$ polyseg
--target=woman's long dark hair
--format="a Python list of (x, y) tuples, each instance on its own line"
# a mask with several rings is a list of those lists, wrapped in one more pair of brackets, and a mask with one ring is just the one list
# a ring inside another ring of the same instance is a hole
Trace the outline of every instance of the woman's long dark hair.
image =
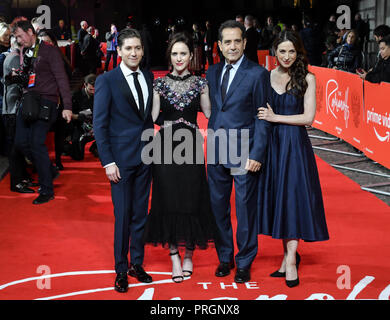
[(275, 41), (273, 45), (274, 51), (276, 53), (278, 46), (282, 43), (286, 41), (290, 41), (293, 43), (294, 47), (297, 52), (297, 56), (296, 60), (292, 66), (288, 69), (288, 73), (291, 78), (286, 87), (286, 91), (289, 91), (293, 94), (298, 96), (303, 97), (307, 89), (308, 85), (306, 79), (306, 75), (309, 73), (308, 68), (308, 61), (303, 43), (298, 33), (292, 31), (286, 30), (281, 32)]

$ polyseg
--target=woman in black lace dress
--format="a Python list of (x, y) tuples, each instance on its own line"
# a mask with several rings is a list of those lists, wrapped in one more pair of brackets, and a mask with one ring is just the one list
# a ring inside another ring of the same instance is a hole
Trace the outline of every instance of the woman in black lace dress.
[[(207, 81), (199, 76), (192, 75), (188, 70), (193, 54), (192, 40), (185, 33), (178, 33), (173, 36), (168, 47), (167, 56), (172, 66), (172, 72), (166, 76), (155, 81), (152, 115), (154, 121), (160, 123), (161, 127), (154, 139), (152, 176), (153, 176), (151, 209), (148, 218), (145, 230), (145, 243), (161, 244), (165, 247), (169, 247), (172, 264), (172, 279), (176, 282), (182, 282), (185, 277), (191, 275), (193, 271), (192, 256), (194, 248), (206, 249), (210, 241), (215, 241), (215, 222), (211, 209), (205, 169), (203, 149), (203, 137), (198, 129), (197, 120), (199, 106), (207, 118), (210, 116), (211, 110)], [(182, 266), (178, 249), (180, 245), (186, 248)]]

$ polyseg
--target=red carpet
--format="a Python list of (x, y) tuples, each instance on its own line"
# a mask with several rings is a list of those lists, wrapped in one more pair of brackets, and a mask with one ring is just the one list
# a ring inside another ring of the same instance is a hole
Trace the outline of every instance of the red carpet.
[[(259, 253), (252, 267), (252, 282), (243, 285), (233, 283), (234, 273), (225, 278), (217, 278), (213, 275), (218, 262), (214, 248), (203, 251), (196, 251), (194, 257), (195, 269), (192, 277), (180, 284), (174, 284), (170, 279), (171, 266), (168, 252), (162, 248), (147, 246), (144, 264), (146, 270), (153, 276), (154, 282), (150, 284), (142, 284), (129, 277), (130, 288), (127, 294), (118, 294), (113, 289), (114, 278), (113, 235), (114, 220), (109, 185), (100, 164), (87, 150), (85, 160), (77, 162), (64, 157), (65, 169), (55, 183), (56, 199), (47, 204), (35, 207), (31, 202), (36, 195), (22, 195), (10, 192), (8, 175), (0, 184), (0, 218), (1, 222), (0, 237), (0, 299), (163, 299), (247, 299), (251, 300), (272, 298), (277, 299), (390, 299), (390, 277), (388, 271), (390, 267), (390, 239), (389, 235), (390, 211), (388, 206), (369, 193), (362, 191), (358, 185), (317, 157), (323, 191), (329, 231), (331, 240), (317, 243), (300, 243), (299, 250), (302, 260), (299, 272), (301, 284), (293, 289), (286, 287), (283, 279), (270, 278), (268, 275), (280, 266), (282, 246), (281, 242), (264, 236), (259, 236)], [(350, 272), (350, 284), (345, 270), (337, 274), (338, 268), (347, 268)]]

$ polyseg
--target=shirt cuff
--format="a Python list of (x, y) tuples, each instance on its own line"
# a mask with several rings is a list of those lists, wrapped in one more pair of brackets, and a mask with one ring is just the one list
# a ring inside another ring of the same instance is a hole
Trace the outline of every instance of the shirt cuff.
[(107, 168), (108, 167), (116, 164), (117, 163), (114, 162), (110, 163), (104, 166), (103, 168)]

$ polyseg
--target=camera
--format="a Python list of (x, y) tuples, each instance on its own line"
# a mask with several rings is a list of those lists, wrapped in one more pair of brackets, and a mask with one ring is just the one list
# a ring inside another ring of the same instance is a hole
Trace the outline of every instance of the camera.
[(17, 84), (21, 86), (22, 87), (26, 87), (28, 83), (29, 77), (30, 76), (22, 71), (24, 70), (19, 69), (17, 70), (15, 70), (4, 77), (4, 84), (7, 86), (14, 84)]
[(15, 70), (7, 75), (4, 76), (4, 84), (6, 85), (17, 84), (22, 87), (25, 88), (27, 87), (29, 79), (29, 77), (32, 65), (32, 60), (33, 58), (25, 54), (23, 58), (23, 64), (20, 69)]

